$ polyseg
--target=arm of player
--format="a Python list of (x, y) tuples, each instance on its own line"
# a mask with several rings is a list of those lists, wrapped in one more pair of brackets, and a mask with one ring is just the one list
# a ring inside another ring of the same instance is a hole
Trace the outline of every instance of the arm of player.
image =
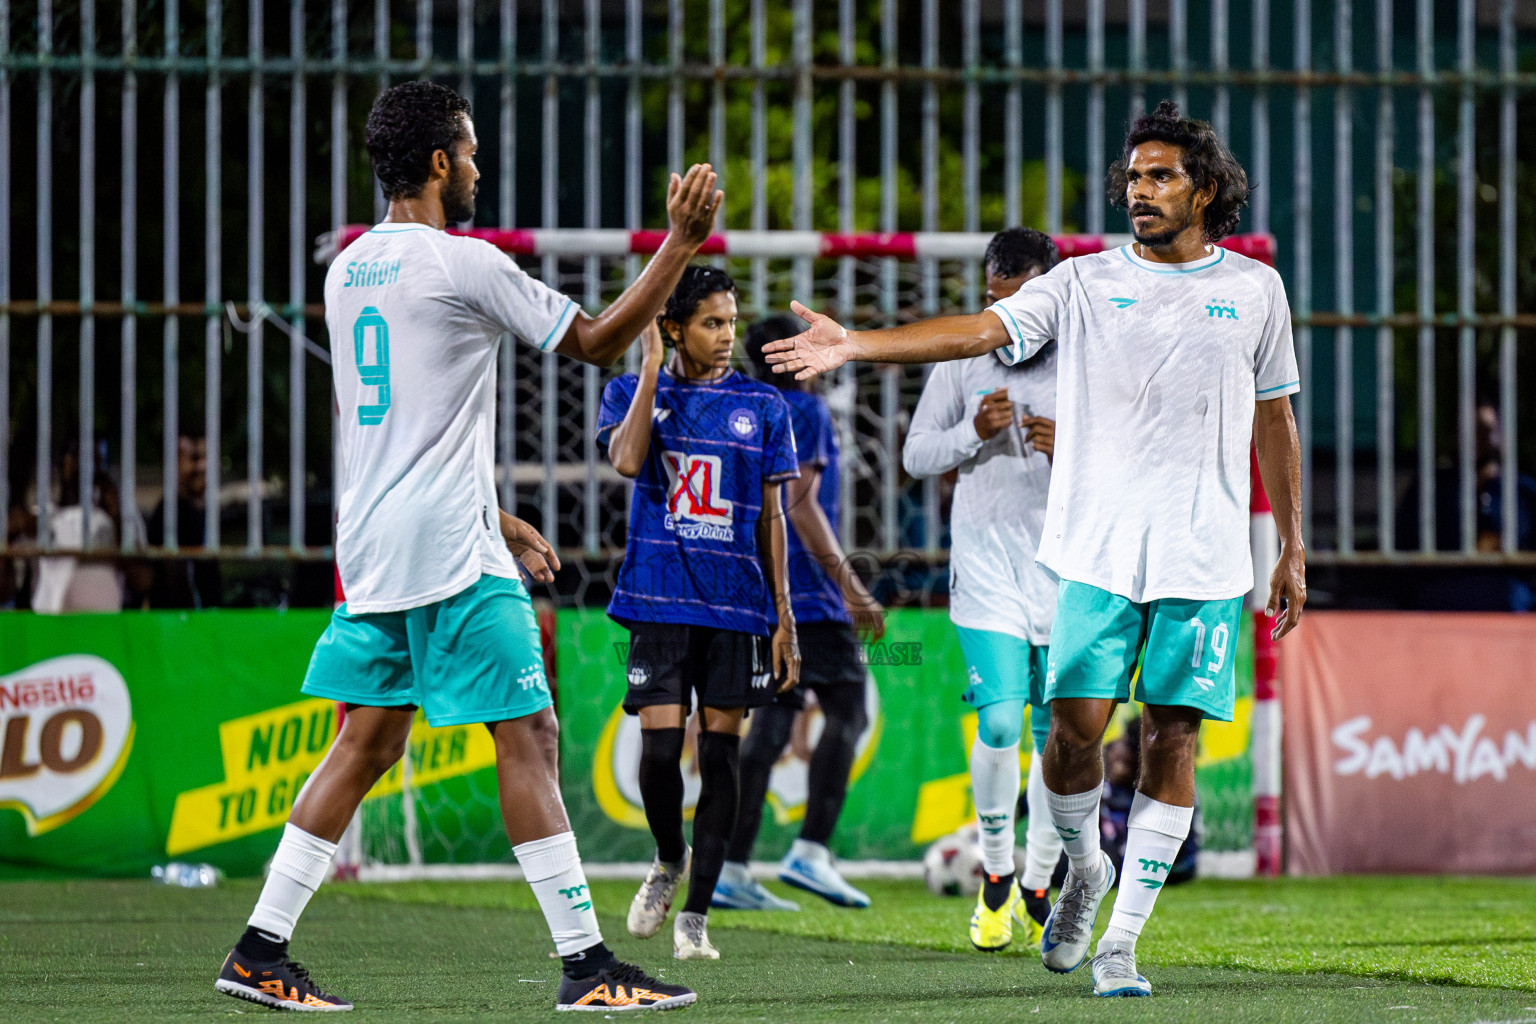
[[(942, 364), (935, 368), (923, 388), (902, 448), (903, 467), (914, 477), (923, 478), (941, 475), (960, 466), (978, 453), (986, 439), (997, 432), (994, 428), (984, 438), (980, 429), (991, 424), (991, 415), (980, 406), (975, 416), (965, 416), (967, 399), (960, 389), (960, 383), (950, 364)], [(1011, 417), (1011, 405), (1006, 402), (1006, 389), (1000, 389), (1002, 407), (1007, 411), (1003, 426)], [(989, 395), (982, 405), (993, 398)]]
[(799, 477), (784, 482), (788, 500), (787, 515), (791, 525), (807, 551), (838, 585), (845, 605), (858, 631), (873, 640), (880, 640), (885, 634), (884, 608), (871, 595), (850, 563), (824, 511), (816, 498), (821, 481), (822, 472), (819, 466), (801, 464)]
[(758, 549), (763, 560), (765, 573), (779, 621), (771, 639), (772, 660), (775, 677), (780, 680), (779, 692), (790, 690), (799, 683), (800, 663), (796, 626), (790, 599), (787, 566), (787, 542), (780, 481), (763, 481), (762, 490), (762, 509), (757, 524)]
[(580, 361), (604, 367), (612, 365), (657, 315), (677, 284), (686, 266), (713, 230), (724, 193), (715, 189), (717, 175), (708, 164), (696, 164), (681, 178), (672, 173), (666, 198), (670, 233), (637, 279), (610, 305), (595, 317), (579, 312), (555, 351)]
[(1281, 543), (1279, 559), (1271, 575), (1265, 613), (1280, 617), (1272, 633), (1273, 639), (1280, 639), (1298, 624), (1306, 598), (1305, 551), (1301, 533), (1301, 458), (1299, 440), (1289, 397), (1256, 402), (1254, 432), (1260, 477), (1271, 504)]
[(658, 325), (652, 317), (643, 334), (644, 354), (636, 390), (624, 419), (610, 432), (608, 444), (609, 457), (612, 464), (621, 475), (632, 479), (638, 476), (649, 452), (655, 395), (658, 377), (665, 353)]
[(807, 322), (809, 328), (802, 334), (766, 345), (764, 350), (776, 373), (793, 373), (798, 380), (810, 379), (851, 361), (902, 363), (940, 362), (982, 355), (1012, 343), (1000, 317), (988, 309), (976, 314), (939, 317), (890, 328), (867, 331), (850, 332), (829, 317), (817, 313), (794, 301), (790, 309)]

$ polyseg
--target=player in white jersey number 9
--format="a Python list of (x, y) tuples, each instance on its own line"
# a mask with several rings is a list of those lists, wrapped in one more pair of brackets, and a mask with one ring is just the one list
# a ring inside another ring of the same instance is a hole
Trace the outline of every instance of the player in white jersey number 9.
[(347, 713), (336, 742), (298, 796), (249, 927), (227, 959), (215, 985), (220, 992), (280, 1009), (350, 1011), (351, 1002), (322, 990), (288, 955), (288, 940), (310, 896), (325, 878), (338, 841), (366, 793), (403, 756), (419, 707), (431, 726), (484, 724), (494, 738), (503, 819), (515, 854), (544, 913), (564, 968), (556, 997), (557, 1009), (662, 1009), (693, 1003), (696, 994), (618, 961), (603, 942), (558, 782), (558, 729), (544, 672), (538, 630), (517, 561), (538, 581), (551, 582), (560, 562), (553, 548), (533, 527), (498, 509), (493, 467), (497, 351), (503, 335), (600, 367), (612, 364), (655, 317), (714, 223), (724, 197), (708, 164), (671, 177), (667, 190), (668, 236), (643, 273), (606, 309), (592, 317), (483, 241), (450, 235), (444, 229), (475, 217), (477, 139), (467, 100), (437, 84), (411, 81), (382, 91), (368, 117), (366, 145), (389, 209), (386, 218), (339, 255), (326, 276), (325, 301), (338, 412), (341, 477), (336, 553), (346, 598), (316, 648), (303, 689), (306, 694), (346, 703)]

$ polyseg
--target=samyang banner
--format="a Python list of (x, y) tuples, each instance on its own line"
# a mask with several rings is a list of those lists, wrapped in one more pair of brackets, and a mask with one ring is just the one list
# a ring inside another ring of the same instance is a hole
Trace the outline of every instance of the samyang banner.
[(1530, 873), (1536, 870), (1536, 616), (1502, 614), (1309, 612), (1300, 628), (1282, 643), (1287, 864), (1290, 874), (1309, 875), (1361, 872), (1464, 873)]

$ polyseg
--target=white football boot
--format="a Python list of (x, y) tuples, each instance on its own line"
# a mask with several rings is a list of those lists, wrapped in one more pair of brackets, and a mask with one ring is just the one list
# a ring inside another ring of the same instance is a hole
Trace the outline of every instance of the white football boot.
[(642, 938), (653, 937), (660, 929), (668, 915), (681, 881), (688, 873), (691, 851), (685, 848), (685, 856), (682, 864), (674, 870), (654, 861), (645, 879), (633, 900), (627, 917), (627, 928), (631, 935)]

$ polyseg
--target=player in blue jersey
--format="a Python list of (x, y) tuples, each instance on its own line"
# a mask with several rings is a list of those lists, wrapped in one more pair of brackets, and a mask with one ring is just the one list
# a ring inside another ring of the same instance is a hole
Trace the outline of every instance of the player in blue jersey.
[[(805, 812), (800, 834), (779, 866), (779, 879), (842, 906), (868, 907), (869, 897), (842, 878), (827, 847), (843, 806), (859, 740), (868, 723), (865, 688), (867, 675), (856, 631), (878, 641), (884, 634), (884, 612), (852, 569), (838, 539), (839, 505), (839, 450), (836, 432), (826, 402), (807, 385), (773, 373), (761, 353), (764, 344), (801, 333), (799, 319), (781, 315), (757, 322), (746, 333), (743, 344), (759, 379), (777, 385), (790, 410), (801, 476), (785, 483), (790, 589), (803, 659), (801, 683), (814, 692), (824, 720), (809, 766)], [(749, 875), (747, 862), (758, 835), (771, 771), (788, 743), (797, 713), (804, 708), (803, 689), (794, 689), (754, 716), (741, 752), (741, 809), (712, 905), (737, 909), (798, 910), (797, 904), (774, 895)]]
[[(642, 746), (639, 783), (648, 822), (657, 843), (656, 860), (630, 907), (628, 929), (640, 938), (654, 935), (664, 923), (683, 875), (689, 878), (688, 898), (673, 928), (674, 952), (679, 959), (718, 959), (706, 931), (707, 914), (737, 814), (739, 738), (745, 712), (772, 703), (779, 688), (790, 689), (799, 681), (799, 652), (789, 593), (780, 483), (799, 475), (789, 412), (777, 389), (731, 369), (737, 313), (735, 284), (718, 269), (689, 266), (647, 337), (641, 372), (615, 378), (605, 388), (597, 428), (616, 470), (635, 481), (626, 555), (608, 613), (631, 631), (625, 711), (641, 718)], [(696, 758), (701, 780), (691, 857), (683, 835), (681, 758), (687, 720), (696, 698), (701, 720)], [(675, 349), (664, 367), (667, 346)]]

